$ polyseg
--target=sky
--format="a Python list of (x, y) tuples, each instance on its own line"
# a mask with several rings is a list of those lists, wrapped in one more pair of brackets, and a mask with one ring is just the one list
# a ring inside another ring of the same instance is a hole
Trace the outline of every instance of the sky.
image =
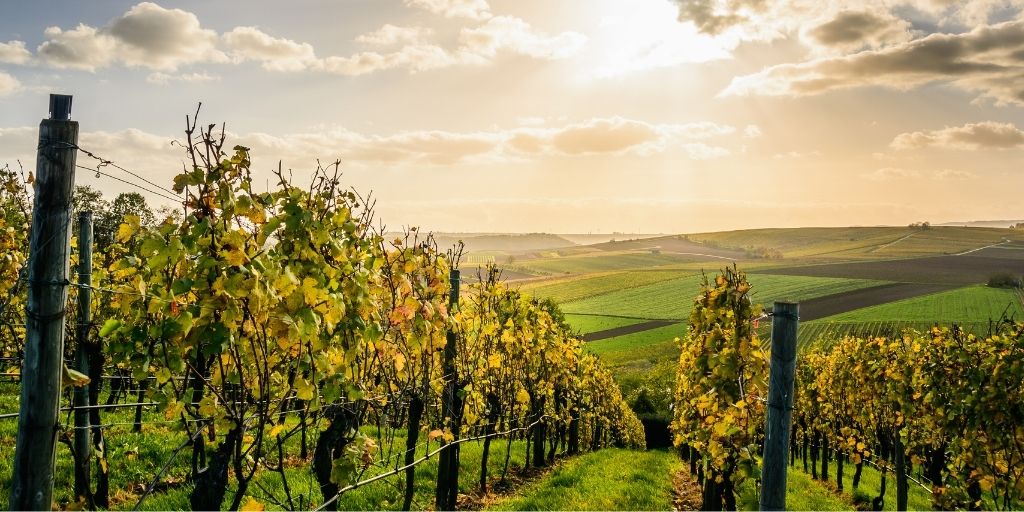
[[(33, 169), (39, 119), (46, 117), (49, 93), (73, 94), (73, 118), (80, 122), (80, 146), (158, 184), (167, 185), (181, 169), (184, 120), (202, 102), (201, 123), (226, 123), (230, 143), (251, 147), (255, 181), (268, 183), (279, 164), (303, 184), (317, 167), (340, 159), (344, 184), (375, 197), (377, 218), (391, 229), (412, 226), (441, 232), (678, 233), (761, 227), (878, 225), (1024, 218), (1019, 192), (1024, 184), (1024, 0), (382, 0), (56, 1), (5, 1), (0, 4), (0, 163)], [(81, 170), (75, 178), (112, 196), (135, 187)], [(154, 206), (172, 201), (144, 192)]]

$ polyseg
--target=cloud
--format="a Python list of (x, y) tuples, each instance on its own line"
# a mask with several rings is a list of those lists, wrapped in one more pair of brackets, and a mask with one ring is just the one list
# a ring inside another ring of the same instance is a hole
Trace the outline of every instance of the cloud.
[[(379, 47), (375, 50), (319, 58), (312, 44), (272, 35), (255, 26), (240, 26), (220, 35), (213, 30), (203, 28), (195, 14), (179, 9), (166, 9), (152, 2), (139, 3), (101, 28), (81, 24), (71, 29), (50, 26), (44, 31), (45, 40), (35, 51), (39, 61), (51, 67), (94, 71), (120, 64), (131, 67), (145, 67), (161, 73), (150, 76), (159, 83), (167, 82), (168, 76), (182, 66), (201, 63), (258, 62), (266, 70), (278, 72), (321, 72), (354, 76), (395, 69), (403, 69), (413, 73), (456, 66), (490, 65), (500, 53), (511, 53), (539, 59), (561, 59), (576, 54), (586, 42), (586, 37), (573, 31), (550, 35), (535, 31), (524, 19), (508, 16), (493, 17), (485, 0), (406, 0), (407, 5), (423, 8), (448, 17), (466, 18), (482, 22), (478, 26), (462, 28), (458, 36), (458, 46), (448, 48), (429, 41), (434, 31), (421, 27), (403, 27), (387, 24), (376, 30), (356, 37), (356, 42)], [(0, 62), (28, 63), (33, 58), (20, 40), (0, 44)]]
[(23, 41), (12, 40), (6, 43), (0, 43), (0, 63), (17, 64), (26, 64), (31, 60), (32, 54), (27, 50)]
[(813, 27), (805, 31), (804, 38), (812, 41), (818, 45), (832, 49), (845, 50), (855, 50), (865, 48), (876, 48), (894, 43), (905, 42), (911, 38), (909, 22), (884, 11), (861, 11), (849, 10), (838, 13), (833, 19)]
[(798, 96), (818, 94), (837, 89), (870, 86), (879, 86), (907, 90), (932, 82), (943, 81), (994, 100), (999, 104), (1024, 104), (1024, 24), (1024, 20), (977, 28), (963, 34), (932, 34), (922, 38), (880, 49), (864, 51), (850, 55), (815, 59), (807, 62), (776, 65), (754, 74), (734, 78), (719, 96), (777, 95)]
[(390, 46), (401, 43), (416, 43), (424, 40), (434, 34), (431, 29), (423, 27), (405, 27), (386, 24), (375, 31), (358, 36), (354, 41), (364, 44), (379, 46)]
[(766, 4), (766, 0), (730, 0), (726, 1), (710, 0), (675, 0), (679, 7), (678, 19), (682, 22), (690, 21), (703, 33), (711, 35), (719, 35), (727, 30), (741, 25), (750, 21), (754, 14), (764, 11)]
[(160, 72), (154, 72), (146, 76), (146, 81), (153, 84), (162, 85), (166, 85), (172, 82), (205, 82), (219, 80), (219, 77), (203, 73), (168, 74)]
[(223, 34), (222, 38), (234, 59), (241, 61), (249, 60), (261, 62), (263, 68), (272, 71), (301, 71), (309, 68), (318, 62), (314, 49), (310, 44), (296, 42), (288, 39), (273, 37), (256, 27), (248, 26), (241, 26)]
[(562, 59), (576, 54), (588, 40), (585, 35), (573, 32), (564, 32), (555, 36), (551, 36), (534, 31), (528, 23), (519, 18), (507, 16), (499, 16), (491, 18), (481, 26), (474, 28), (463, 28), (459, 38), (464, 47), (463, 52), (492, 59), (502, 49), (518, 54), (543, 59)]
[(1008, 149), (1024, 147), (1024, 132), (1012, 124), (987, 121), (976, 123), (970, 123), (957, 127), (947, 127), (940, 130), (911, 132), (897, 135), (890, 145), (895, 149), (918, 149), (928, 147), (939, 147), (966, 150)]
[(646, 123), (618, 118), (598, 119), (560, 129), (550, 134), (547, 143), (556, 151), (570, 155), (620, 152), (657, 141), (661, 136), (655, 127)]
[(486, 0), (404, 0), (405, 5), (426, 10), (432, 13), (444, 16), (448, 18), (466, 18), (474, 20), (484, 20), (491, 17), (490, 6)]
[(21, 85), (19, 81), (12, 76), (4, 72), (0, 72), (0, 97), (8, 95), (13, 93), (20, 89)]
[(38, 47), (37, 53), (42, 60), (54, 67), (83, 69), (92, 71), (119, 62), (129, 66), (146, 67), (157, 70), (174, 71), (179, 65), (209, 61), (224, 61), (224, 55), (215, 48), (216, 34), (212, 30), (202, 29), (195, 15), (179, 9), (165, 9), (155, 4), (145, 2), (137, 5), (105, 27), (98, 29), (82, 24), (72, 30), (64, 31), (57, 27), (50, 27), (45, 32), (47, 40)]
[(917, 178), (921, 176), (921, 172), (914, 170), (910, 170), (902, 168), (887, 167), (878, 169), (870, 173), (864, 174), (863, 177), (873, 181), (885, 181), (901, 179)]
[(689, 141), (731, 134), (736, 131), (735, 127), (708, 122), (700, 122), (685, 124), (654, 124), (618, 117), (606, 118), (596, 118), (559, 127), (522, 127), (511, 131), (504, 137), (506, 145), (514, 152), (525, 154), (552, 154), (571, 155), (620, 154), (631, 152), (643, 155), (658, 153), (677, 148), (683, 151), (688, 158), (701, 160), (729, 155), (728, 150), (699, 143), (683, 143)]
[(923, 178), (929, 179), (950, 181), (955, 180), (959, 181), (972, 179), (978, 177), (973, 173), (966, 171), (950, 169), (922, 172), (922, 171), (891, 167), (887, 167), (862, 175), (865, 178), (874, 181), (886, 181)]
[(192, 13), (178, 9), (166, 9), (149, 1), (134, 6), (101, 29), (82, 24), (71, 30), (63, 30), (58, 27), (48, 27), (44, 33), (46, 40), (37, 49), (37, 54), (42, 61), (53, 67), (79, 69), (91, 71), (111, 65), (116, 62), (132, 67), (143, 67), (163, 71), (173, 71), (182, 65), (200, 62), (221, 62), (227, 59), (216, 47), (218, 35), (212, 30), (202, 28), (197, 17)]
[(745, 138), (760, 138), (763, 134), (761, 130), (758, 126), (753, 124), (749, 124), (744, 128), (743, 132)]
[(966, 171), (950, 169), (945, 169), (935, 173), (934, 175), (936, 179), (943, 180), (966, 180), (975, 178), (978, 176), (973, 173)]

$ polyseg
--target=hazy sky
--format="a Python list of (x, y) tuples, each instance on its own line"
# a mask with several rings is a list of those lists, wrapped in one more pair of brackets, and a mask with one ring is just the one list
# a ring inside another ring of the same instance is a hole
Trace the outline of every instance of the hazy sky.
[[(74, 94), (74, 118), (81, 123), (80, 145), (163, 184), (181, 169), (181, 152), (169, 143), (181, 135), (186, 115), (203, 101), (203, 122), (226, 122), (234, 142), (252, 147), (256, 175), (268, 177), (279, 160), (303, 182), (320, 161), (342, 160), (347, 184), (376, 195), (378, 216), (390, 226), (415, 225), (438, 231), (681, 232), (772, 226), (905, 224), (909, 222), (1024, 218), (1020, 193), (1024, 180), (1024, 0), (853, 0), (393, 0), (84, 2), (7, 0), (0, 4), (0, 163), (33, 165), (39, 119), (46, 116), (48, 92)], [(129, 188), (115, 181), (80, 171), (77, 179), (113, 195)]]

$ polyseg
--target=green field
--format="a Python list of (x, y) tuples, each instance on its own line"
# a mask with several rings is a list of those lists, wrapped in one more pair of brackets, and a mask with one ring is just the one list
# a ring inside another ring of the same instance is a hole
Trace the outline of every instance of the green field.
[(584, 334), (630, 325), (640, 322), (638, 319), (617, 317), (590, 315), (572, 314), (566, 314), (566, 319), (571, 326), (582, 334)]
[(1018, 319), (1024, 319), (1024, 312), (1018, 292), (1007, 289), (990, 288), (985, 286), (973, 286), (864, 308), (832, 316), (826, 319), (838, 322), (901, 321), (959, 323), (986, 322), (990, 319), (998, 319), (1004, 311)]
[(535, 297), (550, 298), (564, 304), (565, 303), (625, 289), (637, 287), (694, 274), (688, 271), (678, 270), (647, 270), (641, 271), (635, 270), (610, 273), (601, 273), (594, 275), (574, 276), (551, 281), (525, 284), (521, 286), (521, 290)]
[(689, 239), (727, 248), (768, 247), (780, 250), (786, 260), (805, 258), (814, 260), (831, 259), (885, 259), (915, 257), (956, 253), (999, 242), (1005, 237), (1020, 239), (1024, 235), (1004, 229), (933, 226), (925, 231), (903, 227), (871, 227), (754, 229), (723, 232), (689, 234)]
[(672, 475), (681, 468), (682, 462), (678, 455), (671, 451), (654, 450), (642, 452), (610, 448), (587, 454), (565, 461), (544, 478), (520, 490), (513, 496), (497, 502), (493, 508), (498, 510), (672, 510)]
[[(583, 313), (613, 315), (652, 319), (684, 319), (688, 316), (702, 277), (695, 275), (686, 277), (668, 280), (648, 285), (607, 293), (586, 299), (565, 304), (562, 309), (569, 313)], [(812, 278), (808, 277), (759, 274), (751, 277), (752, 297), (755, 302), (767, 304), (777, 300), (803, 300), (884, 284), (879, 281), (871, 280), (836, 278)]]
[(926, 330), (937, 324), (947, 326), (955, 323), (966, 331), (981, 335), (987, 334), (991, 320), (998, 320), (1004, 314), (1018, 320), (1024, 319), (1024, 309), (1019, 291), (990, 288), (983, 286), (972, 286), (863, 308), (800, 324), (798, 344), (802, 347), (822, 341), (827, 342), (847, 335), (866, 336), (887, 336), (898, 335), (907, 329)]
[(601, 253), (562, 257), (552, 256), (544, 258), (518, 261), (509, 268), (538, 274), (547, 275), (588, 273), (656, 267), (694, 261), (693, 259), (677, 255), (661, 254), (653, 254), (649, 252), (608, 253)]

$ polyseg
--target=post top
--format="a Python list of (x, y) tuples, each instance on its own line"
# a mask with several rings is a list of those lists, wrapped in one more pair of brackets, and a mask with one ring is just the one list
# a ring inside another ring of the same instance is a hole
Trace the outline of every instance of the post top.
[(71, 120), (72, 95), (50, 94), (49, 97), (49, 119), (54, 120)]

